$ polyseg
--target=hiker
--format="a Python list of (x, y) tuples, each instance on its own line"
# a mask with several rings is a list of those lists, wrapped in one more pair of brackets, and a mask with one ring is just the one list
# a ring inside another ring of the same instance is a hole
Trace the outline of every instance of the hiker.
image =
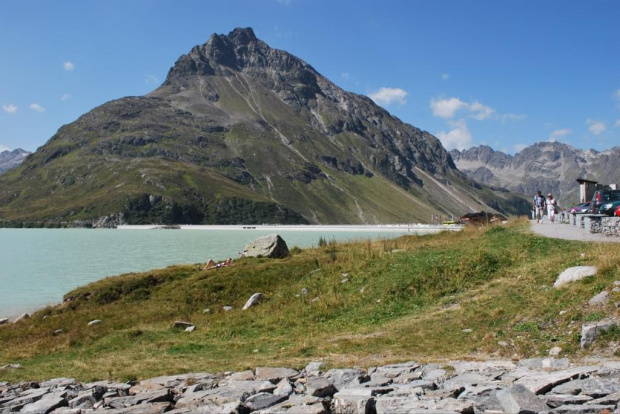
[(542, 217), (544, 213), (544, 210), (546, 206), (545, 198), (546, 197), (542, 196), (541, 190), (538, 190), (535, 196), (534, 195), (533, 206), (534, 212), (537, 223), (542, 223)]
[(550, 192), (547, 196), (546, 204), (547, 208), (547, 214), (549, 219), (551, 223), (554, 223), (556, 210), (558, 209), (557, 201), (554, 199), (551, 193)]

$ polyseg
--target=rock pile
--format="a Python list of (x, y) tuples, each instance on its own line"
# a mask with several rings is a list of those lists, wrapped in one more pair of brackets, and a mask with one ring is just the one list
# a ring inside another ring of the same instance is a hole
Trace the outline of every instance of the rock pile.
[(59, 414), (114, 413), (143, 414), (220, 413), (297, 414), (478, 413), (617, 413), (620, 399), (620, 362), (601, 361), (589, 366), (572, 365), (567, 359), (539, 358), (515, 362), (503, 360), (478, 362), (455, 361), (444, 364), (421, 364), (410, 362), (363, 369), (334, 369), (321, 373), (321, 363), (311, 363), (302, 371), (285, 368), (260, 367), (253, 370), (217, 374), (199, 373), (152, 378), (135, 384), (107, 382), (79, 383), (72, 379), (62, 378), (36, 383), (9, 384), (0, 382), (0, 413), (50, 413)]

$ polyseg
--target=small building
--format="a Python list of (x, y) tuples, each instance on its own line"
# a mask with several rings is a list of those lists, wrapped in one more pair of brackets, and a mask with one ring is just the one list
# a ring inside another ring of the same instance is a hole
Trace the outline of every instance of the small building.
[(598, 186), (597, 185), (599, 182), (580, 178), (576, 180), (580, 185), (580, 203), (585, 203), (592, 199), (592, 197)]

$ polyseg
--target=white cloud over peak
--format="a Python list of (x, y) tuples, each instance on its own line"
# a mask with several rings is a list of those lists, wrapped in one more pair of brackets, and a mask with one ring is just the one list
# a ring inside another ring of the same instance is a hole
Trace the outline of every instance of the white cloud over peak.
[(441, 131), (435, 135), (441, 141), (444, 147), (449, 150), (455, 148), (459, 150), (463, 150), (472, 146), (472, 137), (470, 132), (467, 127), (466, 121), (463, 119), (459, 119), (459, 120), (447, 122), (453, 130), (447, 131)]
[(28, 107), (33, 110), (37, 112), (42, 113), (46, 112), (46, 109), (37, 103), (33, 103)]
[(606, 131), (607, 127), (605, 123), (605, 122), (593, 120), (593, 119), (588, 118), (586, 122), (589, 125), (588, 130), (595, 135), (599, 135)]
[(469, 108), (472, 113), (471, 116), (475, 119), (480, 120), (484, 120), (490, 117), (495, 111), (491, 108), (482, 104), (477, 101), (475, 101), (469, 105)]
[(406, 98), (408, 94), (405, 90), (397, 88), (382, 87), (379, 91), (372, 93), (368, 95), (375, 103), (380, 104), (389, 105), (395, 102), (402, 105), (407, 103)]
[(566, 128), (563, 129), (561, 129), (553, 131), (550, 135), (548, 141), (550, 142), (554, 142), (559, 138), (567, 135), (573, 132), (570, 129)]
[(67, 61), (63, 63), (63, 66), (64, 70), (69, 71), (73, 71), (75, 66), (74, 66), (73, 62), (69, 61)]
[(430, 107), (431, 107), (434, 116), (449, 119), (454, 118), (460, 110), (466, 110), (469, 117), (479, 120), (486, 120), (495, 114), (495, 109), (485, 105), (478, 101), (474, 101), (470, 103), (467, 102), (455, 97), (445, 99), (431, 99)]
[(5, 113), (10, 114), (14, 114), (17, 112), (18, 108), (18, 107), (12, 104), (7, 104), (9, 105), (3, 105), (2, 108)]
[(434, 116), (448, 119), (453, 118), (460, 109), (468, 107), (467, 103), (457, 98), (452, 97), (447, 99), (431, 99), (430, 107), (431, 107)]

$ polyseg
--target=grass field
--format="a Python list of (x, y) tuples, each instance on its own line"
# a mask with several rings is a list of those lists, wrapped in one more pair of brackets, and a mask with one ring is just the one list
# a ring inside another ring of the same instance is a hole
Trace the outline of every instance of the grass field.
[[(607, 307), (593, 309), (587, 306), (588, 299), (620, 280), (620, 243), (585, 243), (548, 239), (529, 233), (527, 221), (516, 220), (505, 225), (371, 242), (327, 243), (317, 249), (294, 249), (287, 259), (239, 259), (226, 269), (203, 271), (200, 265), (171, 267), (149, 272), (108, 278), (70, 292), (62, 306), (44, 309), (18, 324), (0, 326), (0, 364), (22, 364), (22, 369), (0, 371), (0, 380), (15, 382), (65, 376), (85, 381), (100, 379), (128, 380), (182, 372), (215, 372), (269, 366), (303, 367), (310, 361), (323, 361), (329, 366), (369, 366), (405, 360), (421, 361), (499, 357), (520, 358), (547, 355), (550, 347), (561, 346), (563, 355), (578, 357), (600, 352), (612, 357), (620, 335), (615, 330), (586, 351), (578, 349), (581, 324), (617, 314), (615, 303), (620, 301), (620, 295), (612, 292)], [(561, 270), (578, 265), (597, 265), (599, 274), (557, 290), (551, 287)], [(257, 307), (242, 311), (246, 300), (257, 291), (266, 297)], [(197, 329), (190, 333), (172, 328), (175, 320), (191, 321)], [(88, 327), (89, 320), (100, 319), (99, 323)], [(223, 311), (222, 306), (233, 306), (233, 311)]]

